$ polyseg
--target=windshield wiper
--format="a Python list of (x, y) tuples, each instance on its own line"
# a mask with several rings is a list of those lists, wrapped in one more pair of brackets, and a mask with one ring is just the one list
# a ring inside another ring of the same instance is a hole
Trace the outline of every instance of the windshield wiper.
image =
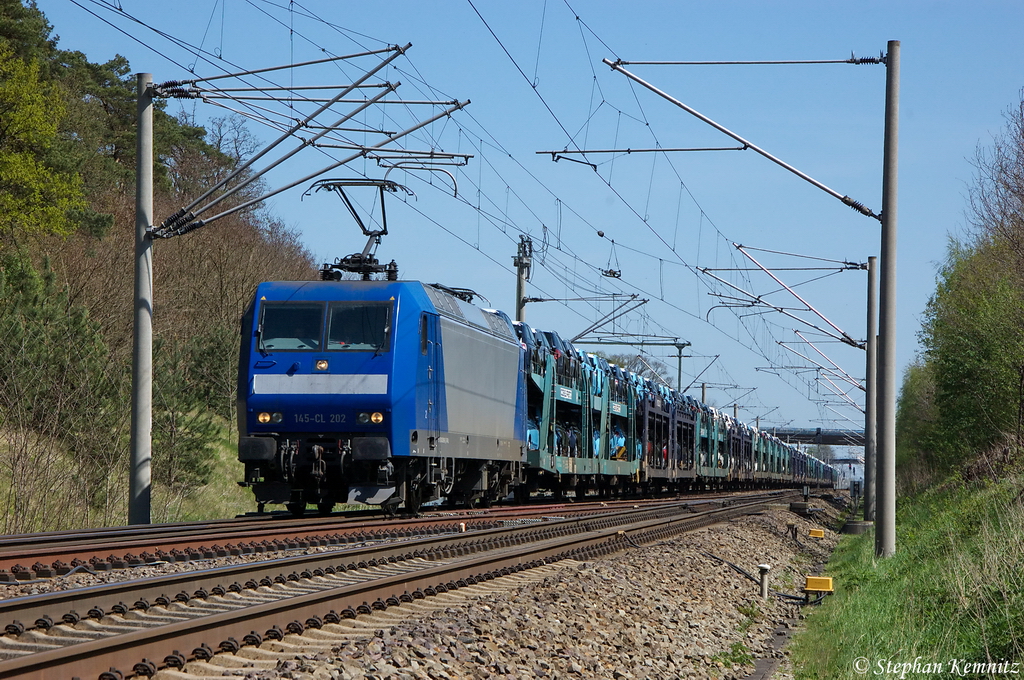
[(263, 325), (259, 324), (256, 331), (257, 345), (257, 349), (263, 356), (267, 356), (268, 354), (264, 345), (263, 338)]
[(385, 327), (384, 331), (385, 331), (381, 341), (377, 346), (374, 352), (373, 358), (379, 356), (388, 340), (388, 336), (390, 329), (389, 327)]

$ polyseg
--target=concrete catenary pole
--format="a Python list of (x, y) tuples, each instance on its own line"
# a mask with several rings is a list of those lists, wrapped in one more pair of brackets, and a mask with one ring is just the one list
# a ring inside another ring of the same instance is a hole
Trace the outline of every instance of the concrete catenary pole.
[(128, 524), (150, 524), (152, 430), (152, 327), (153, 293), (152, 242), (147, 231), (153, 223), (153, 129), (152, 74), (138, 73), (137, 78), (137, 117), (135, 283), (130, 455), (130, 492), (128, 514)]
[(871, 521), (875, 520), (876, 405), (877, 361), (876, 357), (877, 337), (877, 257), (871, 256), (868, 259), (867, 313), (867, 334), (866, 343), (864, 447), (864, 520)]
[(889, 41), (886, 62), (886, 92), (883, 167), (881, 247), (880, 260), (880, 314), (879, 318), (877, 415), (876, 538), (876, 556), (887, 557), (895, 554), (895, 517), (896, 505), (895, 490), (896, 330), (897, 181), (898, 159), (899, 73), (900, 41)]

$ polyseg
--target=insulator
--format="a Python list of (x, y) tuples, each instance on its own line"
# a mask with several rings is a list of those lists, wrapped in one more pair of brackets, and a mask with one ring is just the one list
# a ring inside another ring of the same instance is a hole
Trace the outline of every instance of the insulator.
[(843, 196), (841, 200), (845, 204), (865, 215), (871, 217), (878, 217), (868, 208), (861, 203), (847, 196)]
[(163, 88), (160, 90), (160, 94), (165, 97), (179, 98), (196, 99), (200, 98), (201, 94), (196, 90), (188, 88), (173, 87), (175, 88)]
[(165, 219), (161, 226), (163, 228), (170, 228), (176, 226), (182, 218), (186, 215), (187, 212), (183, 207)]

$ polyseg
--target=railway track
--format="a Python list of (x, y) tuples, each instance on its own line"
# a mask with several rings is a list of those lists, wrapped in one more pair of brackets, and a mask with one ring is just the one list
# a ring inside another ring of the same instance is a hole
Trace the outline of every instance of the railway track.
[(692, 502), (660, 503), (654, 506), (605, 508), (600, 514), (495, 527), (464, 534), (418, 537), (370, 546), (341, 548), (329, 551), (12, 599), (0, 602), (0, 618), (6, 633), (0, 640), (0, 678), (71, 678), (110, 680), (131, 676), (151, 676), (161, 669), (178, 669), (188, 663), (207, 662), (219, 653), (231, 654), (290, 636), (335, 634), (359, 617), (419, 603), (442, 594), (502, 578), (565, 559), (590, 559), (637, 544), (657, 540), (792, 499), (793, 492), (775, 492), (752, 497), (718, 499), (712, 509), (697, 511)]
[[(343, 515), (298, 519), (276, 515), (255, 515), (216, 521), (111, 528), (6, 536), (0, 546), (0, 583), (13, 583), (68, 574), (77, 567), (86, 567), (93, 571), (106, 571), (150, 564), (192, 561), (228, 556), (251, 555), (319, 546), (333, 546), (406, 536), (450, 533), (464, 523), (468, 529), (491, 528), (510, 518), (529, 518), (549, 515), (576, 516), (610, 511), (617, 507), (629, 507), (637, 501), (592, 502), (539, 504), (489, 510), (432, 511), (419, 516), (382, 521), (379, 512), (359, 512)], [(708, 502), (732, 495), (690, 497), (692, 503)]]

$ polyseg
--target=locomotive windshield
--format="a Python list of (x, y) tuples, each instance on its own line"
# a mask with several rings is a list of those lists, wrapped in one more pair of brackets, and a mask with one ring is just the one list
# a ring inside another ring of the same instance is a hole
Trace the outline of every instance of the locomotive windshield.
[(391, 302), (341, 302), (331, 304), (328, 315), (328, 335), (327, 350), (369, 350), (378, 352), (389, 351)]
[(276, 303), (268, 302), (263, 304), (263, 310), (260, 328), (260, 347), (270, 350), (320, 350), (322, 341), (324, 309), (323, 303)]

